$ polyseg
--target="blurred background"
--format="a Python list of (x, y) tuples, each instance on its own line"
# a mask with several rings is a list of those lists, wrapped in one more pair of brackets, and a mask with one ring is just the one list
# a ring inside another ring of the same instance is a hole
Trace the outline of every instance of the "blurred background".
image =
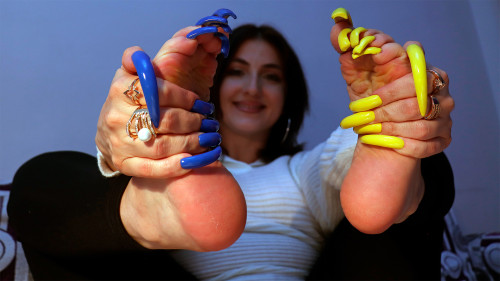
[(452, 115), (454, 123), (452, 144), (445, 151), (451, 162), (455, 174), (456, 195), (453, 211), (463, 234), (500, 231), (500, 181), (499, 124), (500, 120), (499, 23), (500, 12), (498, 0), (396, 1), (319, 1), (266, 0), (238, 1), (128, 1), (124, 0), (94, 1), (16, 1), (0, 0), (0, 120), (2, 136), (0, 140), (0, 183), (10, 183), (17, 168), (29, 159), (43, 152), (58, 150), (76, 150), (95, 155), (96, 151), (94, 140), (97, 120), (115, 71), (120, 66), (123, 49), (139, 44), (152, 56), (173, 33), (222, 7), (232, 9), (239, 18), (229, 20), (232, 27), (247, 23), (270, 24), (283, 32), (297, 52), (303, 64), (311, 93), (311, 109), (300, 138), (310, 148), (322, 141), (337, 127), (341, 119), (349, 114), (346, 87), (339, 70), (338, 55), (330, 46), (329, 31), (334, 22), (329, 16), (336, 7), (345, 7), (351, 12), (355, 26), (380, 29), (394, 37), (401, 44), (409, 40), (419, 40), (425, 48), (428, 63), (445, 70), (450, 76), (450, 91), (457, 105)]

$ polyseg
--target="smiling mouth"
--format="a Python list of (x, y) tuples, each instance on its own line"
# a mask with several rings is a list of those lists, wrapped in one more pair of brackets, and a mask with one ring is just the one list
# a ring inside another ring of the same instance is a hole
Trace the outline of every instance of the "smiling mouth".
[(259, 103), (255, 103), (239, 102), (235, 102), (234, 104), (238, 110), (248, 113), (257, 113), (261, 111), (265, 108), (265, 106)]

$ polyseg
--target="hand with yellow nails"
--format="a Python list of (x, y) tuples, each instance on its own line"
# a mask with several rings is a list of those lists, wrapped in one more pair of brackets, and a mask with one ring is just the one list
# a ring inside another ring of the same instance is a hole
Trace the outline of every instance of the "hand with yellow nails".
[[(341, 71), (347, 85), (347, 91), (351, 101), (348, 108), (354, 113), (341, 121), (340, 126), (345, 129), (351, 128), (360, 136), (351, 167), (342, 187), (342, 204), (347, 217), (354, 221), (359, 220), (359, 226), (370, 220), (377, 221), (381, 218), (360, 215), (359, 208), (368, 208), (375, 214), (384, 212), (388, 225), (396, 221), (401, 221), (416, 210), (425, 189), (420, 171), (420, 159), (442, 152), (451, 143), (451, 129), (452, 125), (450, 114), (454, 107), (454, 102), (448, 91), (448, 77), (444, 71), (426, 64), (424, 53), (419, 42), (408, 42), (403, 45), (398, 44), (392, 37), (380, 31), (363, 27), (355, 27), (348, 11), (340, 7), (331, 14), (335, 22), (330, 34), (331, 43), (340, 56)], [(375, 204), (372, 199), (389, 195), (390, 200), (380, 200)], [(394, 212), (387, 212), (388, 208)]]

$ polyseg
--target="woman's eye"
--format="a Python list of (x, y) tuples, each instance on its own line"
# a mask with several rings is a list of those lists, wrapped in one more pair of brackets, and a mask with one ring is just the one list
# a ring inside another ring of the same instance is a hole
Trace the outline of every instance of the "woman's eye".
[(264, 75), (265, 79), (275, 82), (282, 82), (282, 78), (281, 75), (275, 74), (268, 74)]
[(228, 69), (226, 75), (235, 76), (241, 76), (243, 75), (243, 71), (240, 69), (232, 68), (234, 69)]

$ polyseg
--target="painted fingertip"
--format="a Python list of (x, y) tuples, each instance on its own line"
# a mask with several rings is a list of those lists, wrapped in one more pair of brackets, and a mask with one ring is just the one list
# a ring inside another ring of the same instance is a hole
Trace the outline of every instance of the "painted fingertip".
[(212, 103), (201, 101), (203, 100), (195, 100), (195, 101), (191, 109), (191, 112), (193, 112), (205, 115), (209, 115), (213, 113), (215, 109), (214, 105)]
[(427, 89), (427, 82), (426, 65), (425, 56), (422, 49), (419, 45), (413, 44), (407, 47), (407, 52), (410, 62), (414, 81), (416, 94), (420, 112), (421, 116), (425, 116), (427, 111), (427, 98), (428, 94)]
[(217, 33), (218, 31), (218, 30), (217, 26), (205, 26), (207, 27), (202, 27), (194, 30), (190, 32), (186, 35), (186, 38), (190, 39), (194, 39), (199, 36), (204, 34), (213, 33)]
[(180, 163), (182, 168), (185, 169), (191, 169), (200, 168), (210, 164), (218, 160), (222, 153), (222, 150), (220, 146), (219, 146), (214, 149), (210, 151), (201, 154), (188, 157), (181, 159)]
[(377, 134), (381, 132), (382, 130), (382, 124), (380, 123), (374, 123), (376, 124), (360, 125), (362, 126), (353, 127), (353, 131), (357, 134), (363, 135), (366, 134)]
[(362, 112), (356, 113), (346, 117), (341, 121), (340, 126), (341, 128), (345, 129), (354, 127), (366, 124), (371, 122), (375, 120), (375, 115), (373, 111), (365, 111), (367, 112)]
[(379, 95), (372, 95), (352, 102), (349, 105), (350, 110), (354, 112), (358, 112), (370, 110), (379, 106), (383, 103)]
[(362, 27), (357, 27), (359, 28), (355, 28), (350, 34), (350, 39), (351, 47), (354, 48), (359, 44), (360, 38), (359, 38), (361, 33), (367, 30), (366, 28)]
[(367, 46), (369, 44), (375, 40), (375, 36), (367, 36), (363, 38), (362, 38), (357, 46), (353, 48), (353, 53), (360, 54), (362, 53)]
[(332, 12), (331, 17), (335, 22), (336, 23), (347, 20), (352, 27), (352, 19), (349, 12), (344, 8), (340, 7), (339, 7)]
[(198, 138), (199, 139), (199, 143), (201, 147), (214, 147), (220, 145), (222, 139), (220, 134), (216, 132), (208, 132), (206, 133), (200, 134)]
[(203, 132), (217, 132), (219, 129), (220, 125), (218, 121), (213, 119), (203, 119), (201, 122), (200, 131)]
[(214, 35), (217, 36), (220, 40), (221, 38), (221, 53), (223, 53), (224, 57), (227, 58), (229, 54), (230, 45), (229, 40), (225, 35), (219, 32), (218, 32)]
[(221, 8), (214, 12), (214, 16), (222, 17), (228, 19), (226, 18), (231, 17), (235, 19), (237, 18), (236, 14), (230, 10), (229, 9)]
[(404, 147), (404, 140), (398, 137), (383, 135), (364, 135), (360, 137), (360, 141), (365, 144), (373, 145), (383, 147), (396, 149), (400, 149)]
[(155, 72), (149, 56), (145, 52), (141, 51), (137, 51), (132, 54), (132, 60), (137, 72), (143, 93), (145, 98), (148, 111), (153, 125), (157, 128), (159, 127), (160, 111), (157, 82)]
[(338, 41), (339, 47), (343, 53), (344, 52), (347, 51), (350, 47), (350, 41), (348, 35), (352, 30), (351, 28), (345, 28), (339, 33), (338, 37)]
[(215, 16), (208, 16), (199, 20), (196, 24), (197, 25), (203, 25), (220, 24), (228, 24), (228, 22), (226, 18)]

